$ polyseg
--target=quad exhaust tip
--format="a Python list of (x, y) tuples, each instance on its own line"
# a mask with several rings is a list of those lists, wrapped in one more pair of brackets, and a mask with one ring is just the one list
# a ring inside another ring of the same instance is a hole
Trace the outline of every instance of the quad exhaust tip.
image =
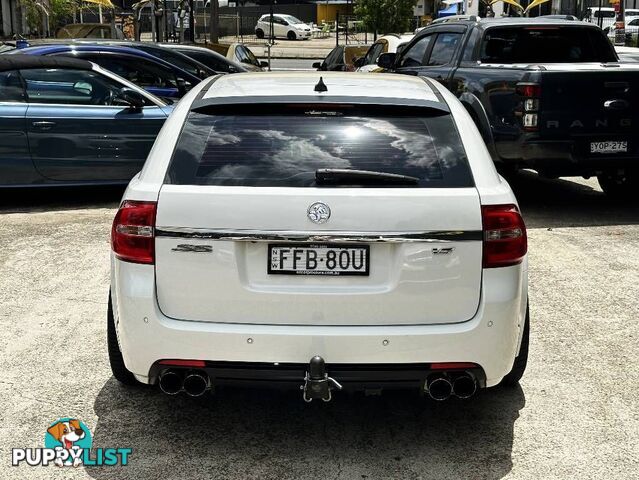
[(452, 393), (452, 385), (448, 378), (443, 374), (430, 376), (427, 382), (427, 390), (429, 395), (431, 399), (438, 401), (443, 401), (448, 399)]
[(467, 399), (473, 396), (477, 389), (477, 384), (476, 380), (473, 375), (469, 372), (465, 372), (461, 375), (457, 376), (454, 380), (452, 384), (452, 390), (454, 395), (461, 399)]
[(192, 397), (198, 397), (203, 395), (209, 387), (209, 380), (207, 374), (200, 372), (189, 372), (185, 375), (178, 370), (171, 369), (161, 372), (159, 379), (159, 387), (162, 392), (168, 395), (176, 395), (183, 391), (188, 395)]
[(477, 380), (471, 372), (466, 371), (459, 374), (453, 374), (441, 373), (432, 375), (427, 379), (426, 386), (426, 390), (432, 400), (439, 401), (445, 401), (453, 395), (461, 399), (467, 399), (473, 396), (477, 390)]
[(208, 379), (203, 375), (199, 373), (191, 373), (185, 377), (183, 384), (183, 388), (187, 395), (194, 397), (198, 397), (204, 394), (208, 387)]
[(182, 389), (182, 376), (177, 372), (173, 370), (167, 370), (162, 372), (159, 379), (159, 386), (162, 392), (168, 395), (175, 395), (179, 393)]

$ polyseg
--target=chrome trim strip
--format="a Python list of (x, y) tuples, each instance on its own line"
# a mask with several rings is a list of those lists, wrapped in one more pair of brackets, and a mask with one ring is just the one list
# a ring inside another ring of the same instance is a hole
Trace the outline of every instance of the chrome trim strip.
[(392, 243), (417, 242), (429, 242), (436, 243), (458, 241), (481, 241), (483, 237), (482, 230), (456, 231), (423, 231), (401, 232), (355, 232), (333, 231), (320, 232), (314, 231), (272, 231), (250, 230), (201, 229), (178, 227), (156, 227), (155, 235), (159, 237), (203, 239), (226, 241), (263, 242), (276, 241), (330, 242), (335, 241), (343, 242)]

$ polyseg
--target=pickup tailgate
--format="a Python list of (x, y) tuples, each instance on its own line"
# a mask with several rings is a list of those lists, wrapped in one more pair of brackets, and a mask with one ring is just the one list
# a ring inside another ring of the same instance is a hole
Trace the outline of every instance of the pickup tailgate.
[(639, 122), (639, 68), (630, 67), (606, 66), (599, 64), (555, 64), (544, 66), (545, 70), (541, 74), (540, 125), (540, 138), (549, 140), (566, 139), (577, 140), (576, 147), (580, 156), (594, 156), (614, 153), (618, 155), (634, 155), (638, 153), (639, 145), (636, 133)]

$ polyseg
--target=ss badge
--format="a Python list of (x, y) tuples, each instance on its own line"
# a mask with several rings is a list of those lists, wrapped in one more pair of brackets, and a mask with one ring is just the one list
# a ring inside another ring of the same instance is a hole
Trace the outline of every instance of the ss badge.
[(198, 253), (212, 253), (212, 246), (205, 245), (183, 244), (179, 244), (174, 248), (171, 250), (175, 252)]

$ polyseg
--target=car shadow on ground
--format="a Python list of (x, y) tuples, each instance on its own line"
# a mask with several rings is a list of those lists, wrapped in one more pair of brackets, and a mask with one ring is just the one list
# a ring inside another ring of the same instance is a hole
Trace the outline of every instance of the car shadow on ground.
[(0, 214), (11, 213), (29, 213), (97, 208), (117, 208), (125, 189), (125, 186), (93, 186), (91, 187), (61, 187), (51, 188), (47, 187), (8, 189), (0, 189)]
[(127, 467), (85, 467), (88, 474), (97, 479), (122, 478), (180, 478), (296, 479), (337, 478), (360, 479), (396, 478), (469, 478), (500, 479), (510, 471), (514, 424), (525, 404), (522, 388), (496, 388), (481, 392), (470, 401), (452, 400), (440, 403), (419, 397), (415, 392), (386, 392), (380, 397), (337, 395), (331, 403), (314, 402), (306, 405), (300, 393), (263, 390), (227, 389), (195, 399), (183, 396), (169, 397), (154, 387), (125, 388), (112, 378), (103, 387), (96, 399), (94, 407), (98, 420), (93, 436), (93, 448), (128, 447), (134, 449)]
[(639, 224), (639, 192), (637, 192), (637, 200), (633, 202), (609, 199), (599, 188), (596, 180), (585, 181), (581, 179), (566, 178), (554, 179), (546, 179), (530, 171), (521, 171), (506, 177), (518, 200), (527, 228), (534, 228), (585, 227), (592, 226), (627, 225)]

